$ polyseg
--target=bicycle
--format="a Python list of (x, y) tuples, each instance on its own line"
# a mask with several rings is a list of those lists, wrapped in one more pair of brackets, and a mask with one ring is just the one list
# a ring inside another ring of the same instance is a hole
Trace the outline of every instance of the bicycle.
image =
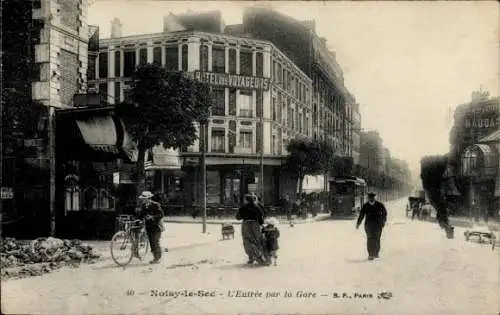
[[(134, 256), (142, 261), (148, 252), (149, 247), (149, 243), (145, 227), (145, 221), (140, 219), (130, 220), (128, 216), (125, 219), (119, 218), (119, 231), (114, 234), (111, 240), (110, 246), (111, 256), (115, 263), (120, 266), (125, 266), (129, 264)], [(136, 255), (134, 255), (134, 245), (138, 246), (137, 247)]]

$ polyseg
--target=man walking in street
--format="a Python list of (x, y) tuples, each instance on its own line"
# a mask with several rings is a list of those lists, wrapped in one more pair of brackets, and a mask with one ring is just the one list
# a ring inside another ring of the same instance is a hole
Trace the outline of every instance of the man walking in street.
[(368, 259), (372, 260), (379, 257), (380, 245), (380, 240), (383, 228), (386, 222), (387, 216), (387, 212), (385, 206), (380, 202), (375, 200), (375, 193), (368, 193), (368, 202), (364, 204), (361, 210), (357, 221), (356, 228), (358, 229), (364, 218), (365, 220), (365, 230), (367, 237), (367, 241)]
[(150, 244), (151, 249), (154, 259), (149, 263), (154, 264), (159, 263), (161, 258), (161, 252), (160, 241), (162, 232), (164, 229), (162, 219), (164, 215), (160, 204), (152, 200), (153, 194), (148, 191), (144, 191), (139, 197), (139, 199), (143, 200), (143, 204), (141, 205), (141, 209), (138, 215), (138, 218), (141, 219), (145, 218), (146, 222), (145, 223), (146, 230)]

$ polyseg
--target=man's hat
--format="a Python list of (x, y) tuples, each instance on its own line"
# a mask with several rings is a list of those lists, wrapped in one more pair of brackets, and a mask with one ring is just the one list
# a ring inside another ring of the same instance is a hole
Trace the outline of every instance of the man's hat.
[(376, 195), (377, 194), (373, 192), (369, 192), (368, 195), (368, 197), (375, 197)]
[(149, 191), (143, 191), (141, 195), (137, 198), (142, 199), (148, 199), (153, 197), (154, 195)]

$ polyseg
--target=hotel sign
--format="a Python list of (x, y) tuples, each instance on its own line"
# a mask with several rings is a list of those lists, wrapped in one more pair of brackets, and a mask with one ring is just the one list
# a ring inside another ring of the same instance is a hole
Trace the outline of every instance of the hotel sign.
[(219, 73), (207, 72), (195, 71), (193, 75), (195, 80), (204, 83), (215, 86), (227, 87), (241, 89), (269, 90), (270, 80), (269, 78), (247, 76), (225, 73)]

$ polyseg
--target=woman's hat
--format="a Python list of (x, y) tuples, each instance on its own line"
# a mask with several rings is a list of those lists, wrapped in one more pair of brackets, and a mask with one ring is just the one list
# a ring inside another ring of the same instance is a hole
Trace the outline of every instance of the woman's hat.
[(141, 195), (137, 198), (142, 199), (148, 199), (153, 197), (154, 195), (149, 191), (143, 191)]
[(268, 224), (275, 226), (276, 226), (280, 223), (279, 222), (275, 217), (270, 217), (265, 219), (265, 223)]
[(377, 194), (373, 192), (369, 192), (368, 195), (370, 197), (375, 197), (376, 195)]

